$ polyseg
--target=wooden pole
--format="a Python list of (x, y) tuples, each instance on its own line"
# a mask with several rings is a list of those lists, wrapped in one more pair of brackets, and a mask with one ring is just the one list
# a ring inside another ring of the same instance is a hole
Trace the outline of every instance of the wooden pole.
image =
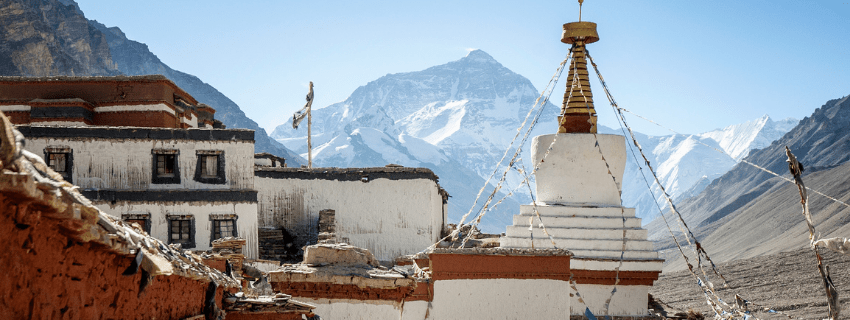
[[(308, 168), (312, 168), (312, 154), (311, 133), (311, 118), (312, 120), (311, 113), (311, 108), (310, 106), (307, 110), (308, 124), (308, 135), (307, 139), (308, 149)], [(313, 84), (311, 80), (310, 85), (310, 92), (312, 95), (313, 91)]]
[[(794, 177), (794, 181), (798, 188), (799, 193), (801, 197), (802, 213), (809, 229), (810, 237), (810, 241), (814, 241), (816, 235), (812, 217), (808, 207), (808, 200), (807, 191), (802, 179), (803, 166), (792, 153), (790, 149), (786, 146), (786, 154), (788, 158), (789, 170)], [(833, 282), (830, 277), (828, 267), (824, 266), (822, 258), (817, 247), (813, 245), (812, 248), (815, 254), (817, 261), (817, 267), (821, 277), (827, 297), (829, 317), (830, 320), (835, 320), (839, 317), (840, 310), (838, 294)]]

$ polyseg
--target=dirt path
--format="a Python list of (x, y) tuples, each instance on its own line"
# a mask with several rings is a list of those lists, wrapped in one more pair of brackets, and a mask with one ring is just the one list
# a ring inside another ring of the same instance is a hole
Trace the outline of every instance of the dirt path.
[[(824, 319), (827, 315), (827, 305), (825, 292), (816, 265), (816, 258), (810, 248), (761, 257), (739, 260), (720, 264), (718, 269), (729, 282), (729, 289), (718, 289), (719, 296), (728, 303), (734, 304), (736, 293), (754, 304), (790, 314), (794, 317), (808, 319)], [(656, 298), (673, 307), (684, 311), (691, 309), (702, 312), (708, 318), (713, 317), (714, 313), (708, 305), (701, 290), (688, 270), (669, 273), (664, 273), (649, 292)], [(842, 311), (840, 319), (850, 319), (850, 257), (837, 254), (827, 250), (820, 250), (826, 265), (830, 267), (831, 277), (839, 293)], [(761, 312), (753, 315), (762, 319), (788, 319), (778, 314)], [(722, 288), (722, 280), (715, 276), (709, 279), (714, 283), (716, 288)], [(750, 310), (757, 309), (751, 306)]]

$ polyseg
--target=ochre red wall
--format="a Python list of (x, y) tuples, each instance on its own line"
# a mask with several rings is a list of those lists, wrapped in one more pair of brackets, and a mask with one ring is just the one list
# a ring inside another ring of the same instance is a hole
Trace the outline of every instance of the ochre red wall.
[[(93, 113), (92, 119), (52, 118), (31, 118), (29, 111), (12, 111), (7, 113), (13, 124), (24, 124), (49, 121), (77, 121), (90, 125), (186, 128), (190, 125), (181, 123), (178, 117), (188, 119), (190, 113), (198, 118), (197, 112), (189, 109), (178, 115), (163, 111), (94, 112), (95, 107), (110, 106), (125, 106), (165, 104), (177, 112), (175, 95), (192, 105), (198, 105), (198, 102), (184, 91), (165, 78), (160, 79), (140, 77), (133, 77), (129, 80), (113, 78), (95, 79), (82, 78), (74, 80), (17, 81), (0, 79), (0, 105), (29, 105), (33, 107), (57, 107), (61, 106), (84, 107)], [(215, 110), (203, 104), (201, 111), (211, 124)], [(80, 98), (86, 102), (66, 101), (33, 102), (34, 99), (73, 99)], [(199, 125), (203, 126), (204, 122), (200, 120)]]
[[(159, 276), (139, 295), (140, 273), (126, 277), (122, 273), (131, 263), (132, 257), (115, 254), (103, 247), (89, 243), (76, 243), (60, 233), (62, 228), (55, 219), (29, 219), (31, 226), (17, 226), (14, 217), (17, 210), (16, 201), (0, 193), (0, 319), (179, 319), (202, 314), (207, 283), (176, 276)], [(37, 217), (39, 208), (29, 208), (27, 217)], [(216, 303), (221, 308), (222, 288), (217, 291)]]
[(195, 99), (166, 79), (154, 79), (112, 80), (108, 78), (100, 80), (32, 81), (8, 81), (0, 80), (0, 96), (5, 100), (18, 100), (27, 102), (33, 99), (62, 99), (79, 98), (91, 103), (96, 104), (117, 101), (124, 101), (133, 104), (132, 102), (154, 101), (161, 101), (174, 105), (174, 93), (182, 97), (192, 104), (198, 103)]
[(93, 124), (96, 125), (121, 126), (152, 127), (177, 128), (182, 127), (178, 119), (174, 115), (164, 111), (130, 111), (126, 112), (113, 112), (95, 113)]

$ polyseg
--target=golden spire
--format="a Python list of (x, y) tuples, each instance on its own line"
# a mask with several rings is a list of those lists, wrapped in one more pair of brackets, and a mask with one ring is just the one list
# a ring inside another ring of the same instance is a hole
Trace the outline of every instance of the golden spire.
[[(593, 103), (586, 58), (585, 45), (599, 40), (595, 23), (578, 21), (563, 25), (563, 33), (561, 41), (568, 44), (572, 44), (572, 55), (566, 83), (566, 90), (561, 110), (561, 116), (558, 117), (559, 125), (558, 133), (597, 133), (597, 118)], [(580, 10), (583, 0), (579, 0)]]

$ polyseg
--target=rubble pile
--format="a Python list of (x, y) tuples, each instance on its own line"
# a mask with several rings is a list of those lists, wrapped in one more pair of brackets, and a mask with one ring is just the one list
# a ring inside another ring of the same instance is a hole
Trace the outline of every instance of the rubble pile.
[(235, 295), (224, 299), (224, 304), (225, 310), (229, 312), (252, 313), (279, 313), (292, 312), (309, 313), (315, 306), (291, 299), (292, 297), (289, 295), (279, 293), (273, 296), (261, 296), (254, 298), (247, 297), (240, 292)]
[[(448, 224), (442, 237), (446, 239), (437, 244), (439, 248), (458, 248), (462, 247), (469, 248), (475, 247), (480, 248), (492, 248), (499, 247), (500, 244), (499, 239), (502, 235), (498, 234), (490, 234), (482, 233), (475, 225), (465, 224), (461, 226), (459, 230), (457, 224)], [(464, 240), (468, 237), (470, 238), (464, 243)], [(452, 235), (451, 238), (447, 236)]]
[(233, 269), (233, 274), (239, 277), (242, 273), (243, 265), (245, 258), (242, 249), (245, 245), (247, 241), (243, 238), (233, 237), (226, 237), (224, 238), (217, 239), (212, 242), (212, 252), (219, 255), (230, 262)]
[(312, 265), (344, 265), (370, 267), (376, 267), (381, 265), (368, 249), (361, 248), (342, 243), (340, 244), (320, 244), (308, 246), (305, 249), (303, 264)]
[(277, 270), (269, 272), (269, 280), (275, 291), (291, 293), (299, 297), (314, 298), (343, 298), (352, 299), (383, 296), (393, 300), (402, 299), (413, 291), (416, 286), (416, 282), (412, 275), (412, 268), (390, 269), (382, 266), (368, 250), (344, 244), (317, 244), (306, 247), (304, 261), (298, 264), (286, 265)]

